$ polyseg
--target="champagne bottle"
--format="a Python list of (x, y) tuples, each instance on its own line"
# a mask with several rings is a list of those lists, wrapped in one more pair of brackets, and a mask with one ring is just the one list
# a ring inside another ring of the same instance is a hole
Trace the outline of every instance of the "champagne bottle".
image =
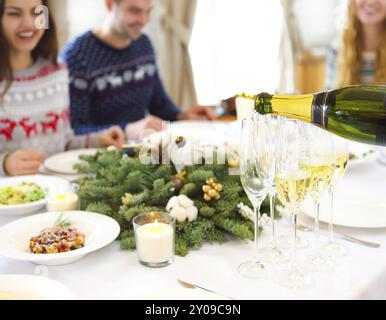
[(364, 85), (362, 86), (351, 86), (335, 90), (313, 94), (305, 95), (271, 95), (263, 92), (255, 97), (255, 110), (261, 114), (271, 114), (298, 119), (314, 124), (344, 138), (364, 143), (386, 146), (386, 86)]

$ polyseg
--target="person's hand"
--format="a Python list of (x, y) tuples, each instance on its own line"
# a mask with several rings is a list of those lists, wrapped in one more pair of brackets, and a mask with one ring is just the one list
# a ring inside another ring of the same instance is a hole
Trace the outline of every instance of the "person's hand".
[(104, 131), (100, 133), (99, 138), (99, 144), (103, 147), (116, 146), (114, 147), (121, 148), (124, 143), (125, 139), (124, 133), (122, 129), (118, 126), (114, 126), (109, 129)]
[(32, 175), (37, 174), (40, 166), (42, 162), (46, 159), (46, 155), (40, 152), (35, 151), (26, 149), (24, 150), (19, 150), (11, 153), (6, 156), (3, 163), (4, 169), (7, 175), (11, 176)]
[(126, 133), (127, 139), (131, 140), (138, 141), (142, 140), (146, 135), (147, 134), (160, 131), (163, 129), (163, 120), (157, 117), (153, 116), (149, 115), (151, 116), (148, 116), (144, 119), (136, 122), (127, 124), (125, 131)]
[(179, 120), (207, 120), (211, 121), (216, 120), (216, 116), (214, 111), (212, 108), (203, 106), (192, 106), (188, 111), (180, 113), (177, 118)]

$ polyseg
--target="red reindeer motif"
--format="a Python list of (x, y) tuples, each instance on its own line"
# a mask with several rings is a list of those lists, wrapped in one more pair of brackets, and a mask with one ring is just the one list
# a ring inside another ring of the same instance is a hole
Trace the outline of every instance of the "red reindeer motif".
[(29, 138), (31, 137), (31, 133), (33, 133), (36, 135), (38, 134), (37, 125), (36, 123), (30, 124), (27, 123), (31, 120), (30, 119), (29, 117), (24, 117), (19, 123), (19, 125), (23, 128), (25, 132), (27, 137)]
[(0, 120), (0, 124), (3, 124), (8, 126), (6, 127), (0, 127), (0, 137), (1, 135), (5, 136), (5, 137), (7, 141), (11, 141), (13, 136), (13, 133), (18, 123), (8, 119), (2, 119), (4, 120)]
[(48, 121), (42, 121), (41, 124), (43, 132), (43, 134), (46, 134), (50, 128), (54, 134), (55, 132), (56, 134), (58, 125), (60, 119), (60, 115), (59, 115), (55, 113), (49, 113), (45, 115), (47, 116), (46, 117), (52, 120)]

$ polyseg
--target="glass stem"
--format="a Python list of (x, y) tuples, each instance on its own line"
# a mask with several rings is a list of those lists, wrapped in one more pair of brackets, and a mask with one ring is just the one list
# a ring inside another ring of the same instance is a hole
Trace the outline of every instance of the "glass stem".
[(270, 212), (272, 227), (272, 243), (274, 248), (278, 247), (277, 246), (275, 232), (275, 198), (275, 193), (271, 193), (269, 194), (270, 206)]
[(293, 250), (292, 265), (295, 266), (297, 265), (297, 211), (295, 208), (292, 213), (292, 225), (293, 231), (292, 229), (293, 237)]
[(320, 202), (321, 201), (317, 200), (314, 205), (315, 215), (314, 236), (315, 234), (315, 247), (318, 247), (319, 243), (319, 222), (320, 206)]
[(330, 213), (329, 230), (329, 235), (330, 241), (333, 241), (334, 237), (333, 219), (333, 200), (334, 202), (333, 193), (333, 188), (330, 188), (329, 191), (330, 209)]
[(260, 263), (259, 254), (259, 243), (258, 239), (259, 233), (259, 228), (260, 212), (261, 204), (257, 206), (254, 206), (255, 225), (255, 230), (254, 228), (255, 233), (254, 236), (255, 252), (254, 256), (255, 260), (256, 263)]

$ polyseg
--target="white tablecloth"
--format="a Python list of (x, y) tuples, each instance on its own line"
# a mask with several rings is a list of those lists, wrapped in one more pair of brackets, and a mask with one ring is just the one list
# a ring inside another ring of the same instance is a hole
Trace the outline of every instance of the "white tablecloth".
[[(72, 290), (78, 299), (126, 299), (163, 297), (173, 298), (171, 291), (180, 294), (174, 298), (183, 298), (177, 279), (185, 280), (237, 299), (386, 299), (386, 229), (356, 229), (340, 227), (336, 229), (366, 240), (381, 243), (381, 248), (375, 249), (344, 242), (351, 252), (348, 256), (339, 260), (336, 269), (331, 273), (316, 275), (317, 285), (314, 289), (307, 291), (288, 290), (279, 286), (274, 281), (260, 281), (245, 279), (238, 274), (237, 268), (240, 263), (252, 256), (253, 244), (234, 241), (221, 245), (205, 245), (201, 250), (192, 252), (185, 258), (178, 257), (171, 266), (160, 269), (150, 269), (140, 265), (135, 252), (121, 251), (117, 242), (87, 256), (78, 262), (68, 265), (48, 268), (48, 277), (62, 283)], [(342, 181), (340, 188), (361, 190), (365, 193), (376, 193), (385, 199), (386, 193), (386, 167), (382, 166), (373, 159), (353, 166)], [(6, 259), (0, 257), (0, 274), (33, 274), (38, 270), (35, 264)], [(285, 216), (279, 223), (279, 233), (285, 232), (289, 225), (288, 220)], [(270, 235), (268, 227), (262, 238), (264, 243), (269, 240)], [(0, 226), (12, 221), (12, 219), (0, 217)], [(313, 239), (312, 233), (301, 233), (302, 237)], [(299, 251), (300, 256), (307, 251)], [(327, 235), (326, 230), (321, 233)]]

